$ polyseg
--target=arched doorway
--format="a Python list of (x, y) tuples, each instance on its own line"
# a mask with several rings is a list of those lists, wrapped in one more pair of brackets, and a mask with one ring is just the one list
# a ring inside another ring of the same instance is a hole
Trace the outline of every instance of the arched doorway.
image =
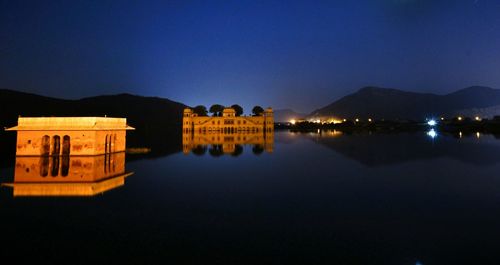
[[(49, 157), (47, 156), (44, 156), (40, 157), (39, 165), (40, 169), (40, 176), (44, 177), (48, 176), (49, 168)], [(48, 156), (48, 153), (47, 154)]]
[(61, 176), (64, 177), (68, 176), (69, 172), (70, 162), (70, 156), (68, 155), (62, 157), (61, 170)]
[(111, 143), (110, 145), (110, 135), (106, 135), (105, 142), (105, 153), (109, 153), (110, 147)]
[(56, 135), (57, 136), (53, 136), (53, 142), (52, 155), (59, 155), (60, 153), (60, 136)]
[(58, 176), (59, 175), (59, 171), (60, 157), (58, 156), (54, 156), (52, 157), (51, 172), (51, 176), (54, 177)]
[(65, 155), (69, 155), (70, 153), (70, 136), (66, 135), (63, 138), (62, 153), (63, 157)]
[(113, 141), (112, 148), (112, 152), (116, 152), (116, 147), (117, 135), (115, 134), (113, 134)]
[(41, 155), (44, 156), (48, 156), (50, 153), (50, 136), (46, 135), (42, 137), (41, 148)]

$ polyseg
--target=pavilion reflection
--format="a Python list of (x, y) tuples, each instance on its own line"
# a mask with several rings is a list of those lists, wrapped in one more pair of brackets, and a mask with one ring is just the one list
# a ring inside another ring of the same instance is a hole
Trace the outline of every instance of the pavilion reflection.
[(183, 153), (186, 154), (192, 153), (195, 155), (204, 155), (207, 153), (214, 157), (225, 155), (238, 156), (243, 153), (243, 146), (247, 145), (252, 146), (252, 152), (257, 155), (258, 155), (264, 152), (272, 153), (274, 146), (274, 132), (264, 132), (251, 132), (227, 133), (202, 133), (194, 132), (183, 133)]
[(125, 178), (133, 174), (125, 172), (125, 152), (121, 152), (103, 155), (93, 156), (42, 156), (38, 157), (30, 156), (20, 156), (16, 157), (14, 179), (12, 183), (5, 183), (1, 185), (13, 188), (13, 196), (93, 196), (119, 187), (125, 185)]

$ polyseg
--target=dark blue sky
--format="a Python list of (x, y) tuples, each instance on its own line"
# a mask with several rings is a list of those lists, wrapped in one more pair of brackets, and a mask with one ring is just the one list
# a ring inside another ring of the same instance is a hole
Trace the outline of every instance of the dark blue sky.
[(166, 97), (189, 105), (221, 103), (227, 105), (239, 103), (247, 110), (256, 104), (278, 108), (290, 107), (298, 111), (310, 112), (366, 85), (400, 88), (406, 90), (445, 93), (472, 85), (482, 85), (500, 88), (500, 1), (474, 0), (441, 1), (431, 0), (259, 1), (9, 1), (0, 0), (0, 87), (66, 98), (72, 98), (126, 92), (143, 95)]

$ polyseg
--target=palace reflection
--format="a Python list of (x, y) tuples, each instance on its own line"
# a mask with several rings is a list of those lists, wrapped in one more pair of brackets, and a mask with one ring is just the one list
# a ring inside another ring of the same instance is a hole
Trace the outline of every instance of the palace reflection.
[(222, 133), (216, 132), (212, 133), (194, 132), (183, 133), (183, 153), (186, 154), (192, 153), (196, 155), (203, 155), (207, 153), (212, 156), (216, 157), (224, 155), (228, 155), (237, 156), (243, 154), (243, 146), (248, 145), (252, 146), (252, 152), (257, 155), (258, 155), (264, 152), (272, 153), (274, 146), (274, 131), (269, 132), (263, 131), (257, 132), (234, 132)]
[(1, 185), (13, 188), (13, 196), (93, 196), (119, 187), (125, 185), (125, 178), (133, 174), (125, 172), (125, 152), (119, 152), (95, 156), (16, 156), (14, 179), (13, 183), (6, 183)]

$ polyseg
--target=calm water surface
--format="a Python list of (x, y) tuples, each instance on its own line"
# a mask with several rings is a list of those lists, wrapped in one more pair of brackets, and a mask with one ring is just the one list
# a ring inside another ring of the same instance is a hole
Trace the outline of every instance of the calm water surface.
[[(34, 197), (14, 196), (14, 188), (5, 186), (0, 189), (1, 254), (4, 260), (81, 264), (104, 263), (133, 264), (422, 264), (500, 264), (500, 142), (492, 136), (484, 135), (459, 138), (440, 134), (433, 139), (424, 133), (343, 135), (331, 132), (298, 134), (276, 131), (271, 152), (246, 145), (234, 155), (217, 155), (202, 148), (188, 154), (181, 152), (155, 158), (141, 158), (127, 155), (126, 172), (135, 172), (122, 183), (92, 197)], [(0, 181), (5, 184), (13, 182), (14, 168), (0, 169)]]

